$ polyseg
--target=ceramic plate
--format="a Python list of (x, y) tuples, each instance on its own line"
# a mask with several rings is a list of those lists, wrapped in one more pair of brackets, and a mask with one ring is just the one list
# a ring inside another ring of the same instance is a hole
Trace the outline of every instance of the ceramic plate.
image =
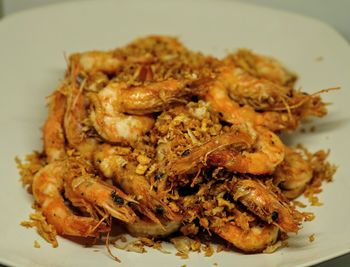
[[(1, 180), (0, 208), (1, 212), (0, 229), (0, 263), (16, 266), (159, 266), (211, 266), (215, 263), (221, 266), (305, 266), (326, 260), (350, 251), (350, 198), (349, 159), (350, 111), (349, 107), (350, 93), (350, 48), (344, 39), (330, 27), (318, 21), (289, 13), (227, 1), (141, 1), (84, 1), (44, 7), (12, 15), (0, 21), (0, 115), (1, 135), (0, 144)], [(291, 235), (288, 247), (271, 254), (244, 255), (236, 252), (223, 252), (206, 258), (201, 254), (191, 254), (189, 260), (182, 260), (174, 255), (175, 251), (170, 246), (171, 255), (151, 250), (145, 254), (128, 253), (123, 251), (114, 250), (123, 262), (117, 265), (108, 255), (104, 247), (86, 248), (59, 237), (59, 247), (54, 249), (39, 237), (34, 230), (21, 227), (19, 223), (27, 218), (31, 211), (32, 199), (21, 186), (14, 160), (15, 155), (23, 156), (34, 149), (42, 149), (40, 128), (46, 116), (45, 98), (55, 87), (63, 76), (65, 65), (64, 54), (92, 49), (108, 49), (123, 45), (137, 37), (155, 33), (175, 35), (191, 49), (222, 56), (228, 51), (241, 47), (251, 48), (257, 52), (274, 56), (300, 75), (298, 86), (310, 92), (341, 85), (342, 90), (322, 95), (326, 101), (334, 103), (329, 107), (329, 115), (325, 118), (312, 121), (307, 127), (316, 126), (316, 132), (294, 135), (293, 143), (303, 142), (310, 150), (331, 149), (330, 160), (339, 166), (334, 182), (326, 185), (320, 197), (325, 206), (307, 208), (317, 214), (316, 220), (304, 224), (304, 228), (296, 235)], [(41, 243), (41, 249), (33, 248), (34, 239)], [(307, 237), (314, 233), (317, 238), (311, 244)]]

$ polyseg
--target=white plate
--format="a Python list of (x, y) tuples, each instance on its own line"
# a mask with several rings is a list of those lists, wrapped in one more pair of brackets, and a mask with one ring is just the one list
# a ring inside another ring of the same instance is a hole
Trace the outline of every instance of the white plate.
[[(298, 135), (293, 142), (303, 142), (312, 150), (331, 148), (330, 160), (340, 166), (333, 183), (324, 186), (324, 191), (320, 196), (325, 206), (309, 209), (317, 214), (316, 220), (306, 224), (299, 234), (290, 238), (290, 246), (270, 255), (245, 255), (233, 252), (215, 254), (211, 257), (191, 253), (189, 260), (182, 260), (174, 255), (168, 255), (152, 250), (146, 254), (127, 253), (122, 251), (115, 251), (123, 261), (118, 266), (179, 266), (183, 264), (190, 266), (212, 266), (216, 262), (221, 266), (304, 266), (323, 261), (350, 251), (350, 200), (349, 157), (350, 111), (349, 107), (350, 93), (350, 47), (341, 36), (327, 25), (311, 19), (296, 15), (264, 8), (225, 1), (198, 1), (172, 2), (160, 1), (114, 1), (78, 2), (46, 7), (15, 14), (0, 21), (0, 86), (1, 90), (0, 109), (1, 141), (0, 158), (1, 165), (0, 224), (0, 262), (16, 266), (116, 266), (102, 246), (97, 253), (93, 248), (84, 248), (65, 239), (59, 238), (59, 248), (53, 249), (33, 231), (19, 226), (20, 221), (27, 219), (31, 209), (32, 197), (21, 188), (14, 160), (15, 155), (22, 156), (34, 149), (41, 150), (40, 128), (46, 116), (45, 97), (55, 88), (65, 69), (64, 53), (94, 49), (107, 49), (122, 45), (137, 37), (152, 33), (177, 35), (190, 48), (221, 56), (225, 51), (243, 47), (251, 48), (258, 52), (275, 56), (292, 69), (298, 72), (300, 77), (299, 85), (309, 92), (340, 85), (343, 90), (323, 95), (324, 99), (334, 103), (329, 108), (329, 116), (321, 120), (316, 120), (317, 132)], [(307, 236), (316, 233), (316, 240), (310, 244)], [(39, 240), (41, 248), (37, 249), (33, 247), (34, 240)]]

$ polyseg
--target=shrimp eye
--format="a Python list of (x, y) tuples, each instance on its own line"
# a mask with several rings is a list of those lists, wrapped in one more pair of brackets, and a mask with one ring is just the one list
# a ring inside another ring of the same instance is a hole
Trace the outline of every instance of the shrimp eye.
[(163, 215), (164, 211), (163, 207), (159, 205), (157, 207), (156, 205), (155, 212), (159, 215)]
[(190, 154), (190, 150), (188, 149), (184, 151), (181, 155), (183, 157), (188, 156)]
[(155, 179), (157, 180), (161, 179), (164, 175), (164, 173), (160, 172), (155, 175)]
[(115, 191), (112, 191), (111, 196), (114, 202), (119, 205), (123, 205), (124, 204), (124, 200), (119, 196), (117, 195)]
[(277, 221), (279, 216), (278, 212), (274, 211), (275, 212), (272, 212), (271, 218), (273, 221)]
[(85, 78), (83, 75), (84, 74), (79, 73), (76, 77), (76, 81), (78, 85), (81, 85)]

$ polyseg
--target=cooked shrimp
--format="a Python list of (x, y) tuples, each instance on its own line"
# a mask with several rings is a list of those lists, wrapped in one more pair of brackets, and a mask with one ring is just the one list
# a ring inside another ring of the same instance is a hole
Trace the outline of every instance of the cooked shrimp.
[(195, 147), (191, 149), (188, 155), (176, 159), (168, 163), (164, 171), (168, 176), (174, 176), (183, 174), (191, 172), (195, 172), (203, 166), (207, 164), (207, 159), (211, 163), (210, 156), (217, 151), (221, 151), (224, 147), (233, 146), (247, 148), (253, 144), (254, 138), (248, 131), (244, 131), (238, 128), (232, 130), (232, 132), (227, 133), (214, 137), (205, 143)]
[(234, 184), (231, 192), (235, 200), (239, 201), (249, 209), (249, 210), (268, 223), (276, 224), (282, 231), (287, 232), (297, 232), (299, 229), (299, 218), (296, 213), (286, 202), (282, 202), (279, 197), (269, 190), (259, 181), (247, 179), (243, 179)]
[(43, 128), (43, 133), (44, 151), (48, 158), (48, 162), (52, 162), (64, 158), (65, 154), (65, 140), (63, 128), (63, 121), (65, 110), (66, 101), (66, 97), (57, 89), (49, 98), (49, 114)]
[(73, 179), (70, 183), (73, 190), (75, 192), (83, 198), (87, 200), (95, 205), (103, 208), (107, 213), (116, 218), (125, 222), (132, 223), (136, 220), (136, 215), (132, 209), (128, 205), (129, 202), (137, 203), (133, 199), (128, 196), (118, 188), (91, 177), (91, 175), (86, 174)]
[(80, 236), (84, 237), (93, 236), (98, 236), (99, 233), (108, 231), (108, 227), (103, 223), (92, 217), (85, 217), (74, 215), (72, 211), (65, 205), (61, 192), (63, 189), (63, 178), (65, 174), (66, 167), (63, 161), (57, 161), (43, 167), (35, 176), (32, 185), (34, 198), (39, 205), (48, 222), (54, 226), (58, 234), (74, 236)]
[(126, 224), (126, 228), (130, 234), (137, 237), (141, 236), (146, 237), (152, 237), (156, 238), (169, 236), (171, 234), (180, 229), (181, 223), (176, 221), (168, 221), (162, 222), (162, 224), (161, 225), (153, 222), (146, 219), (142, 219), (141, 221), (140, 219), (135, 222)]
[(283, 85), (292, 86), (297, 78), (295, 74), (291, 72), (281, 65), (281, 63), (275, 59), (267, 56), (261, 55), (256, 54), (251, 51), (247, 49), (239, 49), (235, 54), (229, 55), (226, 59), (230, 61), (233, 60), (236, 65), (241, 68), (246, 72), (258, 78), (263, 78), (271, 81), (278, 84)]
[(116, 184), (128, 194), (136, 196), (136, 200), (141, 204), (136, 207), (143, 214), (156, 223), (162, 224), (157, 216), (163, 216), (172, 220), (181, 220), (180, 216), (171, 211), (171, 209), (162, 201), (160, 196), (158, 196), (156, 192), (152, 191), (151, 186), (145, 176), (135, 174), (135, 168), (132, 163), (120, 156), (115, 154), (113, 146), (107, 145), (103, 145), (96, 151), (95, 162), (96, 166), (105, 176), (110, 177), (114, 180)]
[(230, 85), (228, 89), (231, 98), (241, 105), (247, 105), (252, 106), (255, 110), (266, 111), (281, 111), (288, 112), (290, 116), (294, 116), (297, 120), (301, 120), (309, 116), (323, 117), (326, 113), (326, 104), (320, 99), (319, 93), (334, 89), (323, 90), (319, 92), (310, 95), (306, 93), (296, 90), (291, 87), (294, 82), (296, 77), (284, 68), (276, 61), (268, 57), (257, 55), (245, 50), (241, 50), (236, 54), (232, 56), (228, 56), (225, 61), (232, 70), (230, 77), (227, 81)]
[(276, 169), (273, 175), (274, 177), (274, 183), (278, 185), (283, 191), (288, 198), (294, 198), (301, 194), (307, 185), (313, 177), (312, 167), (310, 163), (302, 157), (302, 155), (295, 150), (290, 148), (286, 147), (286, 155), (284, 160)]
[(254, 125), (259, 125), (264, 126), (273, 131), (294, 129), (297, 127), (298, 123), (294, 117), (289, 116), (287, 112), (280, 112), (268, 111), (260, 113), (256, 112), (252, 107), (247, 105), (241, 106), (229, 97), (228, 89), (232, 86), (232, 75), (233, 71), (232, 67), (224, 66), (218, 76), (210, 85), (209, 83), (208, 91), (205, 97), (213, 109), (221, 114), (224, 120), (233, 124), (239, 124), (243, 122), (250, 122)]
[(275, 169), (277, 165), (283, 161), (285, 153), (285, 146), (277, 135), (263, 127), (256, 126), (257, 140), (253, 147), (254, 152), (245, 151), (241, 152), (227, 149), (218, 150), (208, 154), (208, 163), (211, 165), (224, 167), (233, 172), (256, 174), (256, 175), (272, 173)]
[(92, 51), (82, 53), (78, 53), (71, 55), (69, 59), (71, 68), (77, 68), (81, 71), (91, 74), (98, 72), (103, 72), (109, 74), (115, 73), (122, 64), (122, 60), (116, 57), (113, 53), (114, 52)]
[(87, 158), (91, 158), (91, 156), (95, 148), (96, 140), (91, 138), (87, 138), (85, 133), (83, 129), (84, 129), (83, 121), (87, 119), (87, 113), (86, 108), (87, 104), (87, 100), (86, 96), (81, 88), (79, 89), (75, 87), (74, 83), (66, 86), (65, 90), (66, 90), (68, 95), (67, 104), (66, 110), (64, 118), (64, 125), (65, 135), (68, 142), (70, 146), (78, 150), (80, 154)]
[(277, 227), (273, 225), (269, 224), (262, 226), (253, 226), (248, 230), (244, 230), (233, 223), (226, 223), (219, 227), (213, 227), (212, 230), (221, 237), (231, 243), (236, 247), (245, 252), (251, 253), (256, 252), (261, 252), (270, 245), (274, 244), (277, 240), (279, 231)]
[(127, 115), (123, 114), (115, 103), (118, 103), (120, 100), (118, 92), (120, 90), (114, 90), (117, 84), (111, 83), (103, 89), (97, 94), (89, 94), (93, 105), (93, 109), (89, 115), (94, 127), (101, 137), (110, 142), (114, 143), (136, 141), (138, 137), (142, 136), (151, 129), (154, 123), (154, 119), (149, 116)]
[[(114, 94), (114, 101), (113, 106), (118, 107), (118, 111), (130, 114), (141, 115), (150, 114), (164, 110), (172, 104), (175, 103), (182, 103), (185, 101), (185, 97), (198, 92), (198, 88), (191, 89), (191, 86), (194, 86), (201, 81), (182, 80), (184, 81), (174, 80), (166, 80), (159, 82), (154, 82), (147, 85), (132, 87), (128, 87), (126, 83), (113, 83), (109, 85), (108, 91), (108, 95)], [(113, 94), (110, 90), (114, 90)]]

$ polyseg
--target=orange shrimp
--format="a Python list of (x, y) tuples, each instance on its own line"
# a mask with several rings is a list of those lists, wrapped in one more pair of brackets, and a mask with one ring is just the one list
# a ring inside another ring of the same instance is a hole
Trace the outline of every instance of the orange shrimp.
[(239, 180), (231, 187), (231, 192), (235, 200), (239, 201), (245, 205), (249, 210), (268, 223), (276, 224), (282, 231), (287, 232), (297, 232), (299, 229), (299, 221), (300, 219), (297, 215), (286, 202), (281, 201), (278, 196), (271, 191), (266, 188), (260, 181), (247, 179)]
[(240, 49), (234, 54), (228, 55), (225, 60), (232, 61), (239, 67), (251, 75), (257, 78), (261, 78), (266, 79), (280, 85), (288, 86), (292, 86), (297, 79), (296, 75), (282, 66), (280, 62), (273, 58), (267, 56), (256, 54), (251, 51), (247, 49)]
[(65, 140), (63, 126), (63, 121), (65, 110), (66, 101), (66, 97), (58, 90), (49, 97), (49, 115), (44, 125), (43, 129), (43, 133), (44, 151), (48, 158), (48, 162), (54, 162), (52, 161), (63, 159), (65, 155)]
[(304, 190), (306, 186), (310, 181), (312, 179), (313, 175), (312, 167), (309, 161), (305, 160), (299, 152), (290, 148), (286, 147), (286, 155), (284, 161), (278, 166), (273, 174), (274, 178), (274, 183), (278, 185), (282, 189), (285, 196), (291, 199), (295, 198), (301, 194)]
[(279, 231), (277, 227), (271, 224), (267, 224), (263, 226), (253, 226), (248, 230), (244, 230), (233, 223), (226, 223), (219, 227), (212, 227), (211, 229), (222, 238), (226, 240), (241, 250), (248, 253), (261, 252), (270, 245), (274, 244), (277, 240)]
[(113, 52), (93, 51), (88, 51), (90, 52), (72, 54), (69, 59), (71, 69), (78, 68), (82, 71), (86, 73), (91, 74), (98, 72), (103, 72), (109, 74), (116, 72), (121, 65), (123, 61), (115, 56)]
[(103, 222), (91, 217), (84, 217), (75, 215), (65, 204), (61, 192), (63, 189), (63, 178), (65, 174), (66, 167), (63, 161), (57, 161), (43, 167), (35, 176), (32, 185), (34, 198), (39, 205), (49, 224), (52, 224), (55, 228), (58, 234), (64, 235), (88, 237), (89, 236), (98, 236), (98, 234), (109, 231), (109, 229)]
[(288, 112), (281, 112), (267, 111), (260, 113), (256, 112), (252, 107), (247, 105), (241, 106), (232, 99), (230, 97), (228, 91), (230, 87), (234, 86), (235, 82), (232, 66), (225, 66), (222, 67), (218, 76), (208, 87), (208, 91), (205, 97), (206, 101), (209, 102), (213, 110), (220, 113), (225, 121), (234, 124), (239, 124), (247, 121), (255, 125), (265, 126), (272, 131), (276, 131), (294, 129), (298, 126), (298, 121), (293, 116), (289, 116)]
[(136, 141), (138, 137), (142, 136), (151, 129), (154, 123), (154, 119), (149, 116), (127, 115), (120, 112), (119, 107), (114, 104), (119, 98), (118, 91), (113, 87), (117, 84), (111, 83), (103, 89), (97, 94), (90, 94), (90, 98), (93, 108), (90, 114), (90, 118), (94, 127), (101, 137), (110, 142), (116, 143), (125, 142)]
[(232, 130), (231, 132), (222, 134), (218, 136), (214, 137), (205, 143), (195, 147), (191, 149), (188, 155), (176, 159), (168, 163), (164, 171), (168, 176), (174, 176), (183, 174), (191, 172), (196, 172), (202, 166), (207, 164), (207, 162), (211, 164), (211, 155), (216, 153), (216, 151), (222, 151), (223, 148), (230, 146), (239, 146), (240, 148), (244, 147), (246, 148), (253, 144), (254, 137), (247, 131), (244, 131), (237, 127), (237, 128)]
[(128, 203), (137, 203), (118, 188), (95, 178), (90, 175), (86, 174), (75, 178), (70, 181), (70, 185), (74, 192), (82, 198), (85, 199), (94, 205), (101, 207), (109, 214), (114, 217), (124, 222), (133, 223), (137, 217), (133, 210), (128, 206)]
[(224, 167), (233, 172), (256, 174), (256, 175), (272, 173), (278, 165), (283, 161), (285, 152), (285, 147), (284, 145), (277, 135), (263, 127), (256, 126), (257, 140), (253, 146), (254, 152), (245, 151), (241, 152), (227, 149), (218, 150), (208, 154), (208, 163), (211, 165)]
[(136, 200), (140, 203), (136, 207), (140, 212), (156, 223), (161, 224), (161, 222), (158, 217), (159, 216), (167, 217), (171, 220), (175, 220), (177, 221), (181, 220), (181, 216), (175, 213), (162, 201), (160, 196), (158, 196), (156, 192), (152, 191), (151, 186), (145, 176), (136, 174), (135, 171), (135, 166), (125, 158), (116, 154), (113, 146), (107, 145), (103, 145), (98, 149), (96, 150), (95, 157), (95, 165), (105, 176), (113, 179), (117, 185), (127, 193), (136, 197)]

